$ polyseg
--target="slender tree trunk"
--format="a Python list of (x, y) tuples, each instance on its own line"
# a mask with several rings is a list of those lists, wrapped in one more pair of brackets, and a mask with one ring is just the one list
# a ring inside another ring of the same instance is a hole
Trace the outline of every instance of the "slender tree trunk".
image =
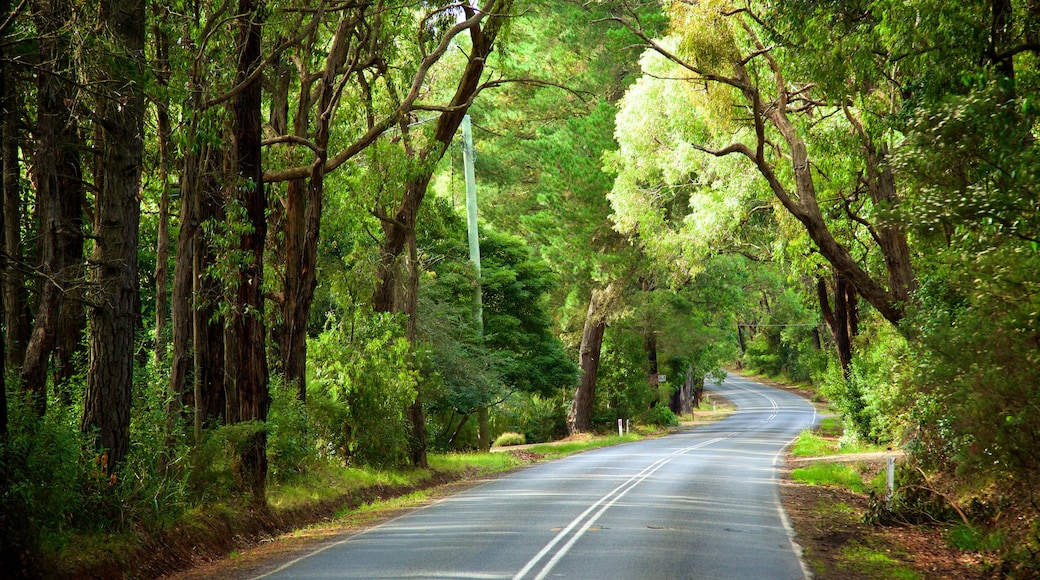
[[(14, 84), (11, 76), (10, 65), (5, 53), (6, 42), (0, 42), (0, 175), (0, 203), (6, 188), (6, 168), (8, 163), (6, 142), (8, 129), (6, 125), (9, 117), (5, 112), (10, 102), (9, 88)], [(6, 331), (0, 326), (0, 461), (8, 462), (6, 455), (8, 428), (8, 411), (6, 383)], [(0, 18), (6, 19), (10, 17), (10, 0), (0, 0)], [(7, 470), (0, 470), (0, 495), (6, 495), (8, 487), (7, 478)], [(15, 550), (10, 546), (0, 549), (0, 560), (9, 561)], [(4, 299), (6, 293), (0, 290), (0, 313), (6, 313)], [(11, 525), (4, 516), (0, 516), (0, 528), (10, 528)], [(4, 231), (4, 212), (0, 210), (0, 231)], [(5, 264), (0, 272), (6, 277), (7, 268)], [(0, 41), (6, 40), (6, 35), (2, 35)]]
[(605, 289), (593, 289), (583, 331), (579, 354), (579, 366), (582, 372), (574, 392), (567, 420), (570, 434), (586, 432), (591, 429), (597, 376), (603, 339), (607, 325), (604, 309), (611, 290), (610, 285)]
[[(423, 404), (424, 398), (422, 381), (419, 381), (416, 386), (415, 398), (408, 410), (409, 425), (411, 430), (410, 459), (413, 466), (424, 468), (428, 468), (427, 445), (427, 431)], [(410, 233), (408, 240), (409, 257), (407, 266), (408, 270), (408, 282), (405, 295), (407, 319), (406, 328), (408, 338), (413, 349), (416, 344), (417, 336), (417, 319), (419, 278), (418, 253), (414, 229)]]
[(143, 82), (129, 82), (125, 75), (130, 72), (143, 81), (145, 16), (143, 0), (103, 0), (99, 6), (105, 33), (112, 35), (115, 53), (109, 56), (115, 63), (110, 71), (103, 71), (97, 90), (102, 92), (97, 101), (97, 191), (95, 207), (95, 246), (92, 279), (97, 289), (96, 305), (91, 309), (89, 362), (82, 428), (85, 433), (97, 432), (97, 445), (108, 453), (107, 468), (111, 471), (124, 460), (129, 450), (129, 428), (133, 367), (133, 348), (138, 292), (137, 249), (140, 214), (139, 192), (143, 150), (144, 116)]
[[(237, 176), (234, 192), (245, 214), (252, 231), (241, 236), (239, 250), (250, 259), (242, 266), (236, 285), (234, 303), (228, 326), (226, 360), (230, 362), (228, 379), (238, 397), (238, 420), (266, 422), (269, 404), (268, 381), (268, 364), (265, 347), (266, 335), (263, 316), (263, 254), (267, 231), (266, 209), (267, 205), (262, 180), (261, 151), (262, 129), (262, 79), (258, 77), (245, 85), (234, 97), (232, 104), (235, 167)], [(264, 8), (263, 2), (255, 0), (239, 0), (237, 43), (238, 58), (236, 79), (240, 83), (245, 81), (261, 63), (262, 24)], [(243, 477), (251, 490), (254, 506), (265, 506), (267, 466), (266, 447), (266, 429), (259, 429), (244, 446), (240, 457)]]
[(839, 274), (835, 274), (834, 309), (831, 308), (826, 282), (820, 277), (817, 281), (817, 293), (822, 315), (830, 330), (835, 343), (837, 353), (843, 376), (848, 380), (852, 354), (849, 333), (849, 323), (846, 292), (849, 283)]
[[(169, 297), (168, 293), (170, 204), (170, 177), (172, 169), (171, 155), (174, 148), (168, 101), (164, 95), (155, 101), (159, 160), (159, 182), (161, 189), (160, 193), (156, 255), (155, 283), (156, 287), (154, 356), (157, 368), (164, 368), (167, 352), (166, 328)], [(166, 31), (167, 21), (167, 9), (157, 3), (153, 5), (153, 31), (155, 44), (158, 82), (164, 87), (168, 85), (170, 70), (169, 56), (170, 40)], [(181, 395), (182, 391), (177, 390), (171, 398), (171, 403), (178, 408), (170, 410), (179, 413), (182, 402)]]
[(6, 366), (10, 369), (20, 369), (24, 360), (25, 350), (31, 331), (31, 319), (28, 307), (28, 300), (22, 271), (24, 267), (21, 234), (21, 166), (19, 157), (24, 111), (24, 106), (15, 86), (10, 70), (13, 65), (8, 61), (4, 65), (7, 78), (2, 96), (3, 104), (3, 132), (2, 136), (3, 180), (4, 245), (5, 255), (3, 274), (4, 312), (4, 327), (6, 331)]
[[(198, 192), (199, 153), (190, 153), (184, 160), (184, 166), (180, 180), (180, 194), (181, 198), (179, 228), (176, 244), (172, 288), (170, 297), (171, 319), (171, 356), (168, 394), (171, 400), (171, 407), (168, 411), (168, 421), (175, 421), (181, 409), (187, 403), (188, 379), (192, 372), (193, 362), (190, 351), (192, 324), (192, 294), (194, 274), (194, 243), (199, 229), (196, 208)], [(199, 444), (201, 437), (201, 420), (195, 431), (195, 443)], [(192, 404), (198, 406), (198, 398), (191, 397)], [(172, 431), (174, 425), (167, 425)]]

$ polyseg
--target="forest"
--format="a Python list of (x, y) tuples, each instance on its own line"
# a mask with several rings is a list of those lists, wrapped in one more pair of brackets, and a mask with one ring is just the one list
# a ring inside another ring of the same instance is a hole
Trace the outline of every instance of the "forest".
[[(670, 426), (693, 405), (702, 385), (735, 368), (815, 386), (842, 414), (848, 437), (903, 448), (909, 464), (899, 475), (907, 492), (882, 518), (960, 517), (1008, 535), (1001, 573), (1028, 578), (1040, 567), (1040, 0), (850, 0), (463, 0), (169, 0), (0, 0), (0, 162), (1, 176), (0, 558), (26, 565), (83, 534), (155, 529), (213, 502), (236, 501), (263, 510), (269, 485), (321, 470), (323, 465), (428, 468), (430, 454), (487, 449), (501, 433), (521, 433), (529, 443), (610, 428), (620, 419)], [(475, 182), (476, 208), (466, 207)]]

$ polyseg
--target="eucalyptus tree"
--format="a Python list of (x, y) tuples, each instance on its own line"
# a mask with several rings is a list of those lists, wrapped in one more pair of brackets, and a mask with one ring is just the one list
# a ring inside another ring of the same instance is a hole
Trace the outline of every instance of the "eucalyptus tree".
[[(675, 4), (670, 8), (673, 35), (659, 40), (630, 10), (629, 3), (623, 2), (613, 18), (642, 39), (648, 49), (668, 62), (669, 76), (682, 83), (693, 117), (700, 120), (681, 134), (672, 135), (684, 148), (692, 172), (707, 157), (736, 156), (752, 169), (780, 206), (800, 223), (822, 256), (888, 320), (897, 324), (904, 314), (906, 302), (916, 284), (904, 229), (878, 215), (898, 205), (899, 195), (883, 131), (865, 124), (864, 117), (874, 114), (873, 106), (887, 95), (897, 99), (883, 102), (898, 107), (898, 94), (883, 75), (882, 65), (869, 71), (871, 77), (855, 77), (846, 93), (822, 91), (819, 79), (801, 76), (795, 63), (801, 53), (782, 45), (768, 44), (772, 31), (759, 15), (766, 7), (753, 4), (738, 6), (722, 3)], [(810, 152), (828, 132), (847, 136), (843, 158), (855, 166), (831, 177), (820, 171), (820, 151)], [(875, 269), (873, 259), (858, 258), (834, 230), (852, 222), (862, 230), (856, 243), (871, 244), (881, 266)], [(821, 201), (838, 200), (844, 212), (832, 212)]]

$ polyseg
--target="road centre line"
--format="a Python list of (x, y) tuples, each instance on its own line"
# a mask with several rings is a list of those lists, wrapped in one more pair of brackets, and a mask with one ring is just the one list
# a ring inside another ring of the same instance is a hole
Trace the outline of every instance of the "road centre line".
[[(606, 511), (631, 490), (673, 460), (675, 456), (685, 454), (729, 438), (736, 434), (725, 437), (719, 437), (674, 451), (667, 457), (659, 459), (598, 500), (568, 524), (514, 576), (512, 580), (520, 580), (533, 570), (544, 557), (551, 552), (553, 548), (581, 524), (579, 528), (566, 544), (562, 546), (542, 568), (533, 580), (543, 580), (570, 549), (592, 526)], [(594, 511), (596, 512), (586, 519)]]

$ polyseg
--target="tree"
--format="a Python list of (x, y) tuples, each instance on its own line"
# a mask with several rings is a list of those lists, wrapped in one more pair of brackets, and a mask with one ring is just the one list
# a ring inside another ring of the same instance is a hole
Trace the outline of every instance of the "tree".
[[(896, 180), (887, 161), (888, 151), (863, 124), (860, 110), (846, 105), (848, 99), (868, 98), (870, 92), (814, 98), (815, 79), (788, 81), (786, 74), (792, 68), (788, 53), (765, 45), (760, 33), (762, 25), (755, 8), (733, 9), (726, 4), (676, 5), (671, 13), (678, 35), (666, 41), (656, 41), (639, 20), (618, 16), (610, 19), (624, 25), (645, 42), (649, 49), (674, 66), (674, 76), (682, 76), (694, 92), (704, 94), (691, 102), (702, 107), (691, 110), (703, 120), (689, 134), (671, 136), (691, 149), (716, 158), (735, 154), (749, 161), (781, 206), (803, 227), (822, 256), (883, 316), (895, 325), (901, 320), (908, 297), (915, 284), (905, 232), (897, 224), (882, 220), (872, 223), (854, 210), (851, 201), (846, 206), (848, 220), (863, 225), (882, 258), (887, 280), (883, 283), (863, 260), (859, 262), (836, 235), (819, 202), (817, 172), (808, 152), (817, 126), (826, 128), (828, 123), (813, 123), (812, 114), (820, 113), (827, 119), (840, 114), (856, 137), (859, 170), (854, 181), (826, 187), (851, 200), (855, 196), (857, 206), (879, 211), (897, 204)], [(708, 122), (712, 110), (735, 111), (737, 105), (750, 114), (750, 118), (724, 113), (725, 125)]]
[(139, 302), (138, 289), (137, 252), (140, 205), (138, 198), (142, 165), (144, 98), (143, 79), (145, 20), (144, 3), (140, 0), (116, 3), (106, 0), (99, 4), (100, 40), (110, 52), (109, 64), (96, 70), (99, 95), (96, 104), (96, 184), (94, 232), (95, 242), (91, 280), (95, 287), (90, 314), (89, 361), (82, 428), (86, 433), (97, 432), (97, 446), (108, 454), (107, 467), (111, 473), (125, 458), (129, 448), (130, 407), (132, 387), (135, 319)]
[[(466, 19), (455, 27), (469, 30), (470, 52), (455, 87), (454, 93), (446, 105), (432, 107), (439, 111), (427, 146), (415, 147), (406, 125), (402, 125), (402, 140), (416, 170), (406, 182), (396, 207), (389, 212), (380, 206), (373, 210), (382, 223), (384, 239), (380, 254), (379, 280), (373, 299), (373, 307), (378, 312), (403, 312), (407, 317), (408, 336), (414, 345), (418, 291), (418, 272), (415, 230), (419, 208), (426, 194), (437, 162), (442, 158), (479, 90), (487, 61), (499, 33), (508, 18), (512, 4), (511, 0), (493, 0), (478, 9), (466, 4), (462, 9)], [(420, 391), (411, 407), (410, 420), (413, 431), (411, 461), (418, 466), (427, 466), (425, 422)], [(398, 300), (397, 286), (403, 276), (407, 280), (403, 300)], [(402, 253), (407, 249), (407, 261), (401, 264)]]
[(64, 78), (71, 75), (70, 50), (60, 28), (71, 18), (71, 5), (61, 0), (39, 3), (35, 15), (38, 32), (41, 36), (41, 68), (37, 76), (37, 118), (35, 131), (36, 147), (33, 166), (39, 237), (37, 245), (41, 288), (32, 333), (26, 346), (25, 357), (20, 373), (22, 389), (32, 397), (39, 416), (45, 413), (47, 398), (47, 372), (51, 354), (61, 331), (63, 298), (79, 282), (68, 272), (73, 271), (74, 259), (82, 257), (82, 249), (77, 256), (75, 250), (77, 241), (82, 248), (81, 205), (83, 190), (79, 156), (79, 135), (76, 118), (69, 106), (75, 99), (70, 82)]
[[(239, 16), (236, 26), (236, 91), (231, 101), (234, 170), (231, 203), (241, 212), (245, 222), (237, 249), (242, 259), (238, 277), (232, 284), (233, 300), (227, 325), (225, 370), (228, 387), (236, 395), (228, 419), (230, 423), (256, 421), (266, 422), (270, 402), (266, 348), (266, 332), (264, 318), (263, 261), (267, 230), (266, 212), (267, 202), (262, 180), (263, 172), (261, 159), (262, 123), (262, 78), (255, 74), (262, 60), (261, 47), (264, 5), (256, 0), (239, 0), (237, 12)], [(253, 503), (262, 506), (267, 504), (265, 495), (267, 471), (266, 430), (261, 428), (249, 437), (241, 452), (243, 476), (252, 493)]]

